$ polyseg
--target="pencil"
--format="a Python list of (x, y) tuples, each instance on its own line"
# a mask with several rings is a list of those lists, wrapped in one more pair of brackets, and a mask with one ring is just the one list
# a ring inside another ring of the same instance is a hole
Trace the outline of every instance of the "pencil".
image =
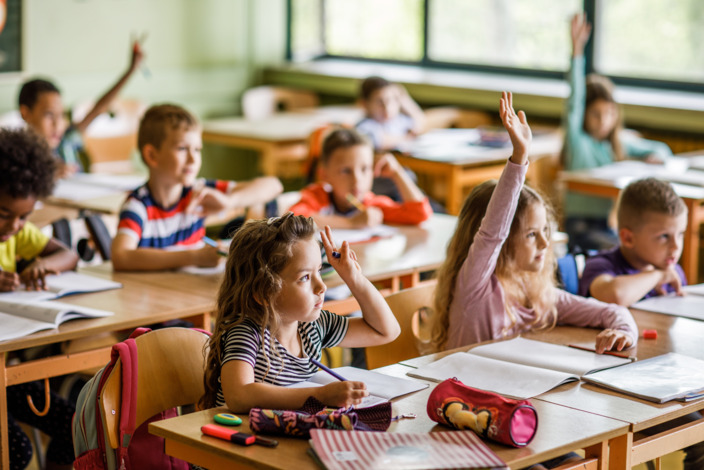
[(214, 240), (206, 236), (203, 236), (202, 241), (208, 245), (213, 247), (217, 249), (219, 254), (222, 256), (226, 257), (228, 256), (227, 252), (221, 250), (219, 244)]
[(346, 381), (346, 379), (317, 360), (313, 358), (310, 358), (310, 361), (321, 369), (337, 379), (341, 381)]
[(349, 202), (355, 206), (358, 210), (363, 211), (365, 210), (365, 206), (352, 194), (351, 193), (347, 193), (346, 198)]

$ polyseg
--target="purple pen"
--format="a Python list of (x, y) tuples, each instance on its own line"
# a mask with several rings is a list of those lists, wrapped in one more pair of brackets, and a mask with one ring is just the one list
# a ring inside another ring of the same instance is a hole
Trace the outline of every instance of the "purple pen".
[(321, 369), (337, 379), (341, 381), (345, 381), (348, 380), (338, 374), (337, 373), (321, 363), (317, 360), (313, 358), (310, 358), (310, 361)]

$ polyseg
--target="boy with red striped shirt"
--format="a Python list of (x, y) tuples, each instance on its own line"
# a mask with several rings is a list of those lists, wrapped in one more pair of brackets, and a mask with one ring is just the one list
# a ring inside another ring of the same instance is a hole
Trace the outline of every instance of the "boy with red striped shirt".
[(202, 244), (205, 233), (204, 220), (207, 215), (269, 201), (282, 191), (281, 183), (275, 177), (264, 177), (245, 182), (197, 179), (201, 164), (201, 129), (196, 117), (180, 106), (164, 104), (150, 107), (142, 119), (138, 133), (138, 144), (143, 160), (149, 169), (149, 180), (129, 195), (121, 210), (118, 231), (111, 247), (114, 270), (161, 270), (193, 265), (198, 266), (216, 266), (221, 259), (216, 248)]

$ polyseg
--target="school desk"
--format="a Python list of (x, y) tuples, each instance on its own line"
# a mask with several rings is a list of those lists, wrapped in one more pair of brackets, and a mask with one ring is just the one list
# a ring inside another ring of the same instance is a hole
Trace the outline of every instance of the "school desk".
[[(410, 144), (397, 156), (399, 162), (420, 175), (443, 178), (446, 185), (445, 192), (445, 206), (450, 214), (459, 214), (464, 198), (464, 192), (466, 188), (475, 186), (492, 178), (496, 179), (500, 176), (506, 161), (511, 155), (512, 149), (510, 145), (499, 147), (492, 147), (475, 144), (469, 137), (465, 140), (452, 138), (452, 134), (470, 135), (477, 129), (439, 129), (420, 136), (419, 140), (426, 138), (426, 142), (421, 146)], [(527, 178), (540, 185), (540, 173), (543, 169), (538, 162), (545, 157), (558, 155), (562, 145), (561, 133), (555, 131), (536, 132), (531, 145), (530, 156), (531, 164)], [(430, 139), (434, 132), (438, 135), (437, 143)]]
[[(692, 284), (702, 282), (699, 271), (700, 226), (704, 221), (704, 187), (688, 184), (672, 183), (673, 188), (682, 199), (688, 208), (688, 227), (684, 238), (682, 256), (680, 261), (688, 280)], [(580, 193), (608, 198), (616, 200), (620, 191), (634, 178), (633, 172), (620, 174), (611, 171), (606, 167), (601, 167), (596, 169), (563, 172), (560, 177), (567, 190)], [(704, 177), (701, 182), (704, 186)], [(638, 177), (647, 175), (643, 173)]]
[(260, 155), (259, 163), (262, 174), (269, 176), (276, 176), (282, 162), (291, 161), (303, 162), (308, 154), (307, 139), (315, 129), (324, 125), (336, 123), (352, 126), (364, 117), (362, 109), (351, 105), (345, 106), (338, 105), (276, 113), (260, 120), (249, 120), (242, 117), (235, 117), (207, 120), (203, 122), (202, 142), (256, 150)]
[(177, 319), (185, 319), (206, 330), (210, 330), (210, 313), (214, 307), (214, 298), (135, 281), (123, 274), (93, 269), (80, 272), (114, 280), (122, 283), (124, 288), (112, 290), (65, 297), (62, 302), (112, 311), (114, 315), (104, 318), (72, 320), (64, 323), (56, 329), (43, 331), (0, 343), (0, 430), (0, 468), (9, 468), (9, 459), (7, 427), (7, 399), (5, 390), (8, 386), (77, 372), (91, 368), (101, 367), (109, 362), (111, 346), (96, 346), (82, 352), (56, 355), (12, 365), (7, 363), (11, 353), (30, 347), (57, 345), (70, 340), (86, 341), (100, 335), (131, 330), (137, 327)]
[[(280, 442), (276, 448), (267, 448), (256, 445), (244, 447), (218, 439), (202, 435), (200, 429), (202, 425), (212, 423), (214, 415), (226, 409), (215, 408), (149, 424), (149, 432), (165, 438), (165, 450), (168, 454), (213, 470), (231, 468), (284, 469), (319, 469), (317, 465), (306, 452), (309, 447), (308, 440), (278, 436), (271, 436)], [(539, 462), (559, 456), (576, 449), (587, 448), (587, 459), (568, 468), (596, 470), (604, 457), (602, 453), (606, 442), (627, 433), (627, 424), (609, 418), (568, 408), (543, 401), (536, 400), (534, 404), (539, 414), (539, 427), (535, 438), (528, 446), (517, 449), (485, 441), (512, 469), (524, 468)], [(393, 400), (393, 416), (412, 412), (418, 416), (414, 419), (403, 419), (392, 423), (388, 432), (407, 432), (420, 433), (450, 430), (431, 421), (426, 414), (426, 406), (429, 395), (435, 385), (430, 383), (430, 388)], [(383, 373), (404, 377), (407, 367), (396, 364), (379, 369)], [(244, 422), (236, 428), (250, 433), (247, 414), (238, 414)]]

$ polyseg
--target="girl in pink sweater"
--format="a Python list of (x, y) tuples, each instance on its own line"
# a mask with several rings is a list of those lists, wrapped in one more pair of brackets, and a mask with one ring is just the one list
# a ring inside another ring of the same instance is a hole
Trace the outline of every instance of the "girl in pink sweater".
[(634, 344), (637, 337), (637, 328), (631, 314), (626, 308), (572, 295), (556, 287), (555, 262), (550, 242), (551, 214), (546, 202), (533, 189), (523, 186), (528, 164), (528, 154), (532, 135), (524, 113), (513, 110), (511, 93), (503, 92), (500, 104), (500, 116), (513, 144), (513, 152), (498, 182), (488, 181), (476, 187), (466, 200), (460, 213), (456, 232), (448, 247), (446, 261), (439, 270), (434, 331), (434, 344), (439, 351), (489, 340), (513, 336), (535, 328), (549, 328), (557, 324), (605, 328), (596, 338), (596, 350), (600, 353), (612, 349), (621, 350)]

